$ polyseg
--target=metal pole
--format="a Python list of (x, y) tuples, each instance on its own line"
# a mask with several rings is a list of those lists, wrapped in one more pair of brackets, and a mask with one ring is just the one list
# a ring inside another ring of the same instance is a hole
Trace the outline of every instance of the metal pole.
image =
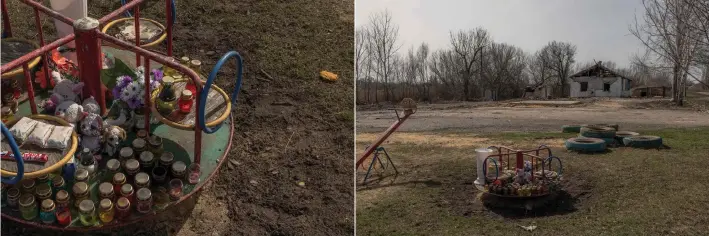
[(32, 114), (38, 114), (34, 94), (31, 77), (30, 74), (30, 70), (27, 63), (26, 63), (24, 64), (23, 65), (23, 70), (27, 89), (28, 97), (29, 103), (30, 101), (30, 106)]
[(166, 17), (167, 25), (166, 23), (167, 41), (167, 56), (172, 57), (173, 55), (172, 34), (172, 30), (174, 22), (172, 20), (174, 16), (172, 16), (172, 3), (171, 5), (172, 0), (165, 0), (166, 4)]
[(89, 17), (76, 20), (73, 24), (76, 37), (75, 41), (77, 46), (76, 50), (81, 80), (84, 82), (83, 93), (83, 98), (93, 96), (99, 104), (101, 115), (106, 114), (105, 93), (100, 79), (102, 66), (101, 49), (101, 40), (98, 35), (99, 20)]
[(6, 0), (2, 0), (1, 2), (3, 27), (3, 33), (8, 37), (12, 37), (12, 33), (10, 21), (8, 13), (6, 4)]
[[(141, 46), (140, 37), (140, 7), (139, 5), (135, 5), (134, 12), (135, 10), (134, 19), (134, 24), (135, 44), (138, 48), (139, 47)], [(136, 66), (141, 66), (140, 54), (136, 53)]]
[[(40, 14), (39, 15), (39, 10), (35, 8), (34, 11), (35, 17), (35, 21), (38, 33), (40, 43), (40, 47), (41, 47), (45, 46), (45, 42), (43, 37), (43, 33)], [(47, 89), (51, 83), (50, 80), (50, 73), (48, 65), (48, 58), (47, 53), (44, 53), (42, 57), (44, 75), (44, 79), (47, 85)]]
[(370, 155), (385, 141), (401, 124), (413, 114), (412, 112), (406, 112), (405, 110), (405, 115), (399, 119), (383, 133), (383, 135), (376, 140), (374, 144), (368, 147), (365, 151), (363, 155), (361, 155), (356, 163), (356, 167), (359, 167), (364, 161)]

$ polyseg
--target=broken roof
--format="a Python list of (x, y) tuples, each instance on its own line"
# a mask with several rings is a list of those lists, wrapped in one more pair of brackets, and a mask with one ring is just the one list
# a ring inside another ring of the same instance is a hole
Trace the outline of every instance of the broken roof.
[(570, 78), (583, 77), (619, 77), (631, 80), (633, 79), (631, 79), (619, 74), (612, 70), (606, 67), (601, 64), (601, 61), (592, 66), (586, 69), (580, 71), (575, 74), (571, 75)]

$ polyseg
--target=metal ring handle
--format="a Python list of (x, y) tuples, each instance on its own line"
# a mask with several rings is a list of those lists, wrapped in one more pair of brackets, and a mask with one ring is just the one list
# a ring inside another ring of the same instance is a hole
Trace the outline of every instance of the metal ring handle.
[[(172, 0), (171, 1), (172, 19), (173, 27), (176, 20), (176, 9), (175, 2), (176, 1)], [(132, 17), (132, 14), (130, 9), (126, 11), (125, 14), (128, 17)], [(123, 7), (126, 3), (126, 0), (121, 0), (121, 4)]]
[(552, 163), (553, 159), (555, 159), (557, 160), (559, 164), (559, 168), (558, 173), (560, 175), (562, 174), (563, 166), (562, 167), (562, 162), (558, 157), (554, 156), (550, 156), (547, 160), (549, 164), (550, 170), (551, 168), (551, 161)]
[(483, 162), (484, 169), (483, 170), (483, 174), (486, 179), (487, 173), (487, 161), (488, 159), (492, 160), (495, 166), (496, 174), (495, 179), (496, 181), (499, 177), (499, 167), (496, 160), (493, 158), (487, 157)]
[(243, 65), (243, 60), (239, 53), (235, 51), (229, 51), (218, 61), (212, 70), (208, 77), (203, 89), (200, 94), (198, 112), (197, 116), (198, 120), (198, 123), (203, 131), (204, 132), (210, 134), (216, 132), (220, 128), (223, 123), (221, 123), (213, 128), (207, 127), (206, 122), (205, 112), (207, 99), (209, 91), (216, 77), (218, 72), (226, 61), (231, 57), (235, 57), (237, 61), (238, 69), (237, 76), (237, 80), (235, 88), (230, 98), (232, 105), (233, 103), (232, 111), (234, 111), (237, 101), (237, 97), (241, 88), (242, 83)]
[(23, 178), (24, 174), (24, 163), (21, 152), (20, 153), (19, 148), (14, 138), (11, 133), (7, 128), (3, 122), (1, 128), (2, 133), (8, 141), (8, 142), (13, 153), (15, 159), (17, 163), (17, 175), (10, 178), (2, 177), (2, 183), (7, 184), (16, 184)]

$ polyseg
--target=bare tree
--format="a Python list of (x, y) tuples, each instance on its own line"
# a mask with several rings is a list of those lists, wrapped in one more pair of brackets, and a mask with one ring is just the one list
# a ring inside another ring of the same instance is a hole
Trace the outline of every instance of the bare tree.
[(393, 22), (391, 13), (387, 10), (373, 14), (370, 18), (370, 22), (369, 35), (371, 40), (373, 52), (372, 56), (375, 62), (375, 70), (377, 75), (381, 80), (385, 87), (385, 100), (390, 101), (392, 96), (391, 87), (391, 74), (395, 68), (392, 63), (392, 61), (400, 47), (397, 41), (399, 27)]
[(422, 43), (419, 47), (416, 56), (416, 63), (418, 64), (417, 69), (417, 76), (418, 78), (417, 83), (421, 86), (417, 86), (422, 89), (419, 93), (423, 96), (425, 101), (430, 101), (430, 91), (429, 70), (428, 60), (429, 54), (429, 48), (426, 43)]
[(474, 63), (480, 59), (484, 47), (489, 44), (490, 39), (487, 30), (480, 28), (476, 28), (475, 30), (461, 31), (455, 34), (450, 33), (450, 39), (453, 51), (461, 61), (463, 67), (461, 69), (463, 82), (464, 100), (470, 100), (470, 89), (475, 71), (473, 71)]
[(486, 87), (491, 91), (493, 100), (497, 100), (500, 98), (500, 94), (506, 89), (508, 93), (512, 93), (515, 91), (508, 91), (511, 88), (519, 87), (524, 69), (526, 66), (526, 58), (522, 49), (514, 46), (502, 43), (491, 43), (488, 50), (487, 65), (485, 68)]
[(572, 67), (575, 62), (576, 46), (569, 43), (564, 42), (552, 41), (540, 50), (542, 51), (541, 55), (545, 57), (545, 59), (548, 63), (548, 69), (552, 71), (557, 80), (557, 84), (562, 88), (562, 96), (568, 96), (566, 87), (567, 79), (571, 74)]
[(630, 32), (641, 41), (652, 54), (657, 61), (669, 66), (672, 72), (672, 93), (673, 101), (678, 105), (683, 105), (684, 93), (688, 76), (693, 76), (689, 71), (696, 57), (698, 50), (701, 49), (701, 31), (697, 29), (694, 25), (701, 25), (706, 18), (700, 19), (698, 15), (693, 12), (692, 5), (683, 0), (643, 0), (643, 4), (645, 12), (642, 23), (640, 23), (636, 20), (634, 27), (631, 27)]

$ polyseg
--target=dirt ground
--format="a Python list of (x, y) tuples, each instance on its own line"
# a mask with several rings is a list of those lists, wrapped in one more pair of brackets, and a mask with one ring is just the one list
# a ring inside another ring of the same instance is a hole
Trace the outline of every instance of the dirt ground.
[[(695, 110), (690, 107), (682, 108), (668, 107), (669, 100), (663, 99), (603, 99), (599, 100), (585, 101), (579, 105), (558, 107), (548, 106), (525, 106), (502, 102), (493, 103), (489, 102), (422, 105), (398, 130), (405, 132), (416, 131), (442, 131), (483, 133), (513, 131), (517, 132), (528, 131), (557, 131), (565, 124), (618, 123), (626, 130), (653, 129), (679, 127), (709, 126), (709, 113)], [(381, 132), (391, 125), (397, 116), (393, 111), (382, 109), (378, 110), (357, 111), (357, 133), (368, 132)]]
[[(317, 0), (313, 1), (233, 1), (205, 0), (201, 1), (177, 1), (177, 20), (174, 33), (174, 54), (200, 58), (209, 70), (225, 52), (236, 49), (245, 59), (245, 76), (235, 115), (235, 134), (228, 162), (213, 181), (193, 201), (157, 220), (118, 232), (102, 232), (109, 235), (353, 235), (354, 219), (352, 164), (353, 141), (353, 27), (354, 1)], [(30, 39), (37, 39), (31, 9), (17, 1), (8, 1), (14, 36)], [(120, 1), (97, 0), (89, 2), (89, 16), (99, 17), (120, 6)], [(228, 90), (234, 88), (236, 64), (232, 61), (225, 65), (216, 81), (217, 85)], [(149, 1), (141, 9), (141, 16), (164, 21), (164, 1)], [(47, 232), (27, 230), (9, 222), (2, 222), (2, 235), (52, 235)], [(320, 70), (328, 70), (338, 74), (341, 78), (333, 83), (325, 82), (317, 77)], [(52, 39), (54, 31), (52, 21), (44, 17), (45, 38)], [(297, 181), (305, 181), (305, 187), (297, 186)]]

